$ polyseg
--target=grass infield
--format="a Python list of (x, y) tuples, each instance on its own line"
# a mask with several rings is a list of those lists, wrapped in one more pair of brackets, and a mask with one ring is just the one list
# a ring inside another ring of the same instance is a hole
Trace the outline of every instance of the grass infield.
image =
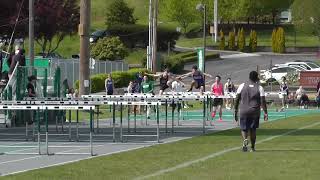
[[(262, 125), (258, 132), (258, 136), (257, 141), (263, 141), (257, 144), (257, 151), (254, 153), (244, 153), (240, 151), (241, 141), (239, 129), (234, 129), (207, 135), (195, 137), (190, 139), (168, 144), (164, 144), (109, 156), (99, 157), (74, 163), (31, 171), (24, 173), (3, 177), (1, 179), (22, 179), (26, 180), (41, 179), (73, 179), (77, 180), (84, 179), (133, 179), (150, 175), (169, 168), (174, 168), (165, 173), (160, 173), (155, 176), (146, 179), (220, 179), (224, 180), (229, 179), (278, 179), (285, 180), (302, 179), (306, 180), (317, 179), (320, 177), (320, 120), (320, 114), (315, 113), (266, 123)], [(203, 161), (198, 162), (202, 157)], [(209, 156), (213, 158), (204, 158)], [(218, 156), (212, 157), (213, 154)]]

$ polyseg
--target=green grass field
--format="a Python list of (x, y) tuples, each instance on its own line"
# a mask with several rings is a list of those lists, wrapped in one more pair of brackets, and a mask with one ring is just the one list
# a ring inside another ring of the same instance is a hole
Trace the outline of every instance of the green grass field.
[(39, 179), (132, 179), (144, 177), (147, 179), (219, 179), (223, 180), (230, 179), (254, 179), (265, 180), (272, 179), (291, 180), (295, 179), (314, 180), (320, 178), (320, 169), (319, 165), (320, 159), (320, 124), (319, 120), (320, 114), (311, 114), (303, 116), (290, 118), (266, 123), (262, 125), (258, 132), (258, 138), (257, 151), (254, 153), (244, 153), (240, 151), (241, 141), (239, 133), (239, 129), (233, 129), (213, 134), (198, 137), (173, 143), (159, 145), (123, 153), (103, 157), (99, 157), (74, 163), (32, 171), (15, 175), (3, 177), (2, 179), (25, 179), (23, 180)]

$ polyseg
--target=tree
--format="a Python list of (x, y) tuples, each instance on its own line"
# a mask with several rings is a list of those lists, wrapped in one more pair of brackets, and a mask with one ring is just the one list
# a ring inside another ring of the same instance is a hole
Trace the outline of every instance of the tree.
[(224, 34), (222, 30), (220, 30), (220, 38), (219, 49), (221, 50), (225, 50), (225, 38)]
[(77, 0), (49, 0), (45, 1), (41, 0), (37, 0), (35, 3), (35, 39), (37, 43), (41, 46), (42, 52), (47, 53), (51, 53), (58, 49), (60, 44), (66, 36), (74, 34), (77, 32), (80, 18), (78, 2)]
[(241, 28), (238, 28), (237, 35), (237, 46), (239, 47), (240, 42), (240, 38)]
[(281, 27), (274, 29), (272, 35), (272, 51), (276, 53), (284, 53), (286, 48), (285, 43), (285, 32), (283, 28)]
[(274, 24), (276, 24), (276, 18), (278, 13), (284, 10), (285, 10), (289, 9), (292, 4), (294, 0), (259, 0), (260, 2), (261, 13), (264, 14), (271, 14), (272, 18), (273, 25)]
[(239, 51), (243, 51), (242, 52), (244, 51), (246, 46), (245, 33), (243, 28), (241, 28), (240, 33), (238, 38), (239, 40), (239, 44), (238, 45)]
[(277, 39), (278, 43), (277, 43), (278, 45), (277, 50), (278, 48), (278, 53), (284, 53), (286, 48), (285, 43), (285, 32), (283, 28), (281, 27), (279, 27), (277, 31)]
[(97, 43), (92, 46), (91, 53), (92, 57), (99, 60), (111, 60), (122, 59), (128, 55), (128, 52), (123, 43), (121, 42), (119, 37), (106, 37), (102, 39), (99, 39)]
[(183, 33), (186, 33), (190, 24), (194, 22), (197, 16), (196, 13), (197, 13), (193, 2), (189, 0), (190, 1), (185, 1), (184, 0), (183, 5), (181, 5), (181, 0), (165, 0), (163, 4), (163, 8), (164, 12), (170, 21), (177, 21), (182, 28), (183, 29)]
[(319, 39), (320, 42), (320, 13), (319, 8), (320, 10), (320, 4), (318, 0), (295, 0), (292, 6), (293, 14), (293, 20), (296, 27), (301, 30), (305, 32), (315, 34)]
[(271, 39), (272, 45), (271, 44), (272, 48), (272, 52), (277, 52), (278, 45), (277, 36), (277, 29), (275, 28), (272, 33), (272, 35)]
[(228, 47), (230, 50), (234, 50), (235, 48), (235, 32), (234, 31), (230, 31), (229, 34)]
[(250, 52), (256, 52), (257, 50), (257, 34), (255, 30), (251, 30), (250, 34), (250, 38), (249, 43)]
[[(66, 36), (71, 35), (77, 32), (80, 17), (79, 12), (78, 0), (35, 0), (35, 39), (37, 43), (41, 46), (42, 52), (47, 53), (55, 51)], [(0, 27), (0, 30), (2, 34), (9, 36), (11, 35), (15, 22), (18, 17), (20, 6), (21, 10), (14, 38), (24, 38), (28, 36), (28, 1), (12, 0), (1, 0), (0, 7), (2, 7), (2, 11), (0, 11), (1, 24), (4, 24), (5, 26)], [(21, 2), (25, 2), (22, 4), (21, 8)]]
[(133, 12), (134, 14), (134, 8), (132, 8), (128, 7), (128, 4), (123, 0), (116, 0), (111, 3), (107, 9), (106, 14), (106, 23), (107, 27), (111, 27), (112, 25), (116, 25), (135, 24), (137, 20), (138, 19), (134, 18)]

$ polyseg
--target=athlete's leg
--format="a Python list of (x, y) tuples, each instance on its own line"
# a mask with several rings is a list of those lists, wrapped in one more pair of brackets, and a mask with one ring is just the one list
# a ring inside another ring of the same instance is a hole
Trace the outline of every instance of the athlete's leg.
[(219, 110), (219, 120), (222, 120), (222, 105), (220, 105), (218, 106)]
[(188, 92), (192, 91), (195, 86), (196, 88), (197, 82), (193, 80), (191, 83), (190, 90), (189, 88)]
[(242, 151), (245, 152), (248, 150), (247, 148), (248, 142), (248, 138), (247, 140), (248, 136), (248, 130), (242, 130), (241, 133), (243, 141)]
[(161, 90), (159, 91), (159, 95), (163, 95), (163, 92), (165, 91)]
[(203, 95), (204, 91), (204, 86), (200, 86), (200, 95)]
[(255, 150), (256, 136), (256, 130), (257, 129), (253, 128), (251, 130), (250, 128), (250, 133), (251, 147), (253, 151)]

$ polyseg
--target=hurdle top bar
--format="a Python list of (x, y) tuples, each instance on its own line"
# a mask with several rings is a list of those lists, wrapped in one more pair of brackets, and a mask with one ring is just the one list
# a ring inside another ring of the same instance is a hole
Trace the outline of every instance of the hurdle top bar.
[(147, 101), (0, 101), (0, 105), (7, 106), (52, 106), (56, 107), (57, 106), (61, 106), (61, 108), (70, 107), (68, 108), (74, 107), (78, 107), (82, 106), (86, 107), (90, 107), (98, 105), (146, 105), (153, 105), (151, 106), (160, 105), (164, 103), (160, 101), (151, 102)]
[(95, 108), (95, 106), (75, 106), (77, 105), (69, 106), (63, 106), (45, 105), (20, 105), (12, 104), (10, 105), (0, 105), (0, 109), (3, 110), (94, 110)]

